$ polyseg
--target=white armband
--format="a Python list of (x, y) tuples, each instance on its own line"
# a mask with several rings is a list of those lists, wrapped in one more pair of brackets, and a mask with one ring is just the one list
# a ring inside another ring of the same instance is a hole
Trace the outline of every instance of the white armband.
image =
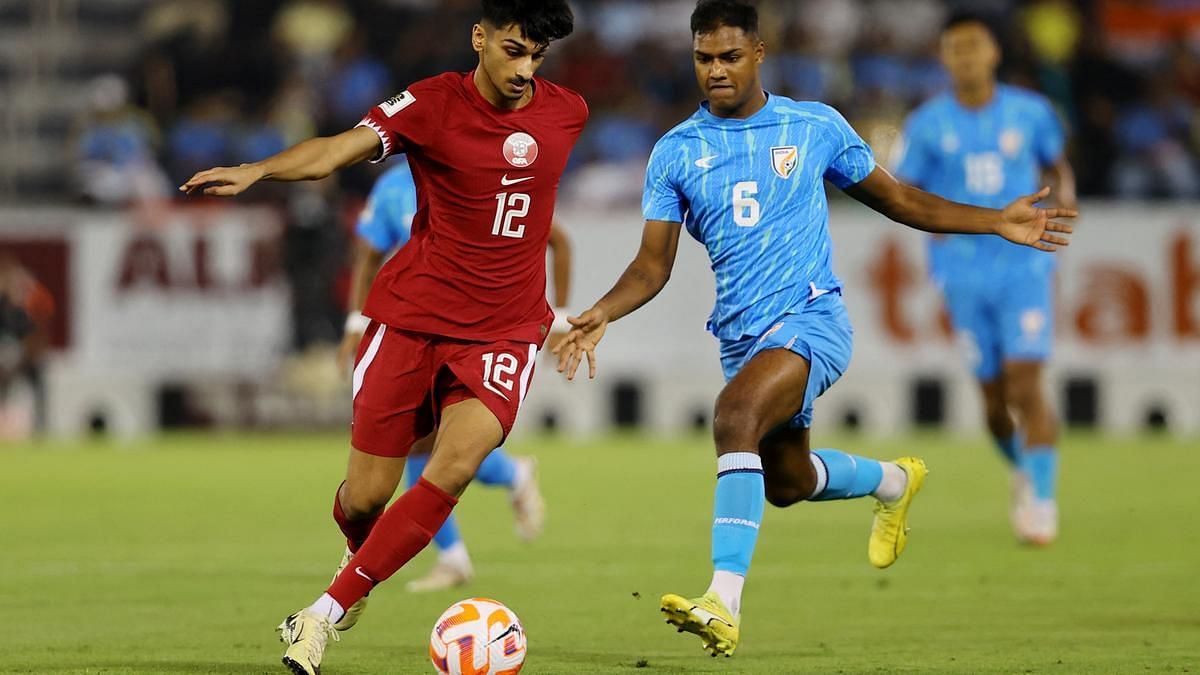
[(554, 320), (551, 329), (552, 332), (569, 332), (573, 327), (566, 318), (570, 315), (570, 312), (564, 308), (554, 308)]
[(371, 320), (360, 312), (351, 312), (347, 317), (344, 326), (345, 333), (364, 334), (369, 327)]

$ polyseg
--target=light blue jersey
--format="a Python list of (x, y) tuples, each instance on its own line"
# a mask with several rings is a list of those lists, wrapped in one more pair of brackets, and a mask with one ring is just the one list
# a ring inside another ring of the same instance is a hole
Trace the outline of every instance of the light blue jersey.
[(648, 163), (643, 205), (645, 219), (684, 223), (689, 233), (706, 247), (716, 279), (717, 297), (708, 328), (721, 340), (721, 360), (726, 379), (731, 379), (757, 354), (768, 349), (786, 349), (804, 357), (811, 367), (803, 404), (791, 424), (806, 429), (812, 422), (813, 402), (839, 378), (849, 364), (853, 333), (841, 296), (841, 282), (833, 272), (824, 179), (843, 189), (864, 180), (876, 166), (870, 149), (837, 111), (827, 105), (771, 95), (763, 108), (745, 120), (714, 117), (703, 104), (697, 112), (658, 141)]
[[(993, 99), (981, 109), (969, 109), (960, 104), (952, 93), (945, 93), (926, 102), (909, 117), (895, 163), (895, 172), (902, 180), (950, 200), (983, 207), (998, 208), (1041, 188), (1041, 171), (1059, 159), (1064, 149), (1064, 133), (1058, 118), (1048, 101), (1036, 93), (1003, 84), (997, 85)], [(1044, 272), (1053, 268), (1053, 255), (1008, 242), (997, 236), (952, 235), (930, 240), (930, 270), (938, 281), (970, 275), (993, 275), (997, 269), (1017, 274)]]
[[(903, 179), (947, 199), (996, 209), (1039, 189), (1042, 169), (1056, 162), (1063, 152), (1064, 134), (1057, 117), (1044, 97), (1019, 88), (998, 84), (993, 100), (980, 109), (965, 109), (952, 94), (939, 95), (916, 110), (908, 121), (895, 172)], [(941, 286), (952, 323), (964, 340), (972, 368), (979, 380), (990, 381), (999, 376), (1005, 362), (1016, 360), (1044, 361), (1051, 352), (1053, 333), (1052, 283), (1054, 255), (1008, 242), (997, 236), (954, 235), (930, 241), (930, 272)]]
[(377, 251), (383, 253), (389, 252), (405, 244), (410, 238), (412, 221), (418, 209), (416, 189), (411, 171), (406, 161), (401, 161), (380, 176), (372, 189), (366, 206), (360, 216), (355, 231)]
[(763, 334), (777, 319), (823, 293), (840, 291), (841, 283), (833, 272), (824, 179), (842, 189), (862, 181), (876, 166), (871, 150), (836, 110), (821, 103), (796, 101), (772, 94), (763, 108), (747, 119), (724, 119), (711, 114), (705, 105), (657, 142), (648, 163), (642, 210), (646, 219), (684, 223), (689, 233), (707, 249), (716, 279), (717, 297), (708, 328), (718, 337), (729, 341)]

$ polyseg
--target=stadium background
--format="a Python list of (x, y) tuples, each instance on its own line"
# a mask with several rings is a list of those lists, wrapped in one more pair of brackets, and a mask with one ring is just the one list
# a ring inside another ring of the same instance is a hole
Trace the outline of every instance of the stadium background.
[[(187, 617), (203, 617), (217, 582), (241, 597), (266, 592), (264, 616), (322, 576), (330, 542), (307, 534), (302, 563), (280, 554), (302, 532), (332, 535), (323, 510), (343, 460), (349, 388), (332, 355), (343, 321), (351, 227), (378, 168), (364, 166), (317, 184), (259, 186), (234, 203), (180, 198), (171, 189), (198, 168), (258, 159), (306, 137), (351, 127), (368, 107), (422, 76), (473, 67), (466, 31), (476, 17), (476, 0), (0, 0), (0, 439), (0, 496), (36, 508), (0, 519), (12, 549), (0, 576), (5, 617), (22, 613), (22, 630), (0, 639), (19, 671), (248, 672), (273, 659), (255, 600), (238, 601), (238, 619), (252, 638), (209, 631), (222, 656), (177, 641), (182, 619), (162, 612), (182, 591)], [(861, 525), (862, 514), (840, 506), (769, 521), (788, 542), (763, 551), (763, 578), (786, 581), (802, 556), (823, 587), (810, 593), (801, 625), (824, 627), (799, 647), (787, 626), (756, 625), (767, 661), (742, 660), (748, 672), (789, 672), (799, 657), (815, 671), (1009, 672), (1195, 672), (1199, 639), (1189, 578), (1200, 558), (1187, 536), (1200, 414), (1200, 4), (1187, 0), (806, 0), (761, 0), (769, 90), (837, 105), (885, 161), (907, 111), (947, 84), (936, 59), (936, 31), (949, 11), (968, 8), (995, 19), (1006, 51), (1002, 78), (1046, 93), (1068, 125), (1084, 215), (1060, 272), (1057, 355), (1048, 384), (1072, 431), (1065, 442), (1064, 543), (1042, 560), (1005, 548), (1002, 475), (983, 435), (976, 394), (924, 274), (921, 238), (832, 193), (837, 263), (857, 330), (854, 366), (818, 407), (818, 431), (875, 453), (926, 451), (945, 490), (929, 500), (923, 553), (888, 583), (842, 565), (860, 554), (840, 533)], [(702, 330), (713, 288), (702, 250), (689, 240), (669, 288), (648, 309), (615, 326), (604, 344), (601, 379), (567, 385), (543, 363), (513, 444), (542, 458), (554, 526), (541, 549), (516, 551), (505, 533), (486, 528), (499, 497), (466, 500), (464, 521), (482, 571), (472, 591), (510, 598), (530, 626), (536, 672), (616, 672), (644, 659), (671, 672), (701, 672), (694, 655), (650, 629), (621, 649), (599, 638), (578, 610), (563, 618), (557, 603), (584, 554), (605, 570), (588, 581), (627, 599), (631, 577), (648, 596), (678, 579), (674, 565), (628, 562), (672, 554), (660, 532), (691, 538), (686, 559), (703, 571), (710, 471), (704, 430), (720, 383), (715, 344)], [(693, 111), (698, 98), (688, 56), (691, 1), (580, 0), (576, 35), (555, 46), (541, 74), (582, 91), (593, 115), (563, 181), (559, 214), (576, 247), (574, 309), (605, 291), (636, 249), (643, 163), (657, 136)], [(354, 672), (417, 672), (425, 627), (453, 597), (384, 609)], [(896, 662), (879, 661), (848, 637), (872, 624), (820, 612), (850, 603), (924, 601), (923, 614), (890, 645)], [(54, 630), (62, 615), (115, 611), (113, 625), (65, 637)], [(658, 504), (656, 476), (669, 476), (703, 508)], [(295, 529), (264, 533), (252, 519), (299, 507)], [(760, 586), (759, 606), (792, 609)], [(595, 605), (613, 618), (631, 610), (616, 600)], [(141, 528), (147, 500), (164, 506)], [(143, 655), (136, 637), (150, 632), (153, 649)], [(633, 463), (647, 466), (636, 478), (617, 470)], [(1030, 647), (1028, 630), (1054, 638)], [(1015, 599), (995, 589), (1020, 581)], [(653, 499), (661, 518), (643, 515)]]

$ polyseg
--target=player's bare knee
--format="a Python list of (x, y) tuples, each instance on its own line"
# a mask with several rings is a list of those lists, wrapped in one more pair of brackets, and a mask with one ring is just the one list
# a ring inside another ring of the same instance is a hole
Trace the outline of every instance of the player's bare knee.
[(447, 493), (454, 495), (460, 495), (469, 484), (477, 471), (479, 462), (475, 461), (468, 457), (456, 457), (452, 458), (446, 457), (437, 462), (432, 462), (426, 467), (423, 477)]
[(1026, 420), (1041, 413), (1045, 405), (1039, 382), (1035, 380), (1014, 383), (1006, 393), (1006, 408), (1010, 407), (1018, 412), (1022, 419)]
[(381, 513), (386, 507), (392, 495), (383, 490), (369, 486), (356, 486), (347, 481), (343, 486), (339, 495), (341, 506), (346, 517), (350, 520), (360, 520), (373, 517)]
[(747, 402), (737, 400), (729, 401), (719, 400), (717, 406), (713, 423), (713, 435), (718, 451), (755, 451), (767, 430), (760, 415)]

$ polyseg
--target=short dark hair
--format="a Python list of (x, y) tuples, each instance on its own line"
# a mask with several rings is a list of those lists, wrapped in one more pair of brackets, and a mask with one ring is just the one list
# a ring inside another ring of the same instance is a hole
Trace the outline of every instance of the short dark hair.
[(944, 23), (941, 32), (943, 33), (967, 24), (978, 24), (985, 28), (994, 38), (998, 36), (996, 29), (986, 17), (977, 13), (965, 11), (960, 11), (951, 14)]
[(496, 27), (502, 28), (516, 24), (521, 30), (523, 36), (538, 44), (543, 45), (570, 35), (573, 30), (574, 16), (572, 11), (565, 0), (482, 0), (482, 20)]
[(742, 29), (747, 35), (758, 35), (758, 12), (754, 6), (744, 0), (699, 0), (691, 16), (691, 30), (693, 35), (713, 32), (723, 26)]

